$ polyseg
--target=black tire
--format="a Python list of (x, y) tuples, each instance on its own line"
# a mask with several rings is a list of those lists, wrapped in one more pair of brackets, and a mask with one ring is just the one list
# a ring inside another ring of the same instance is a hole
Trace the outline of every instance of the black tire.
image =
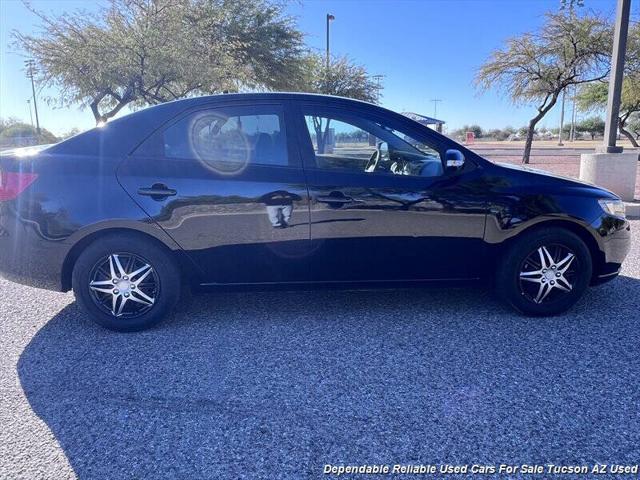
[[(181, 278), (178, 266), (168, 251), (140, 235), (132, 234), (108, 234), (92, 243), (79, 255), (72, 272), (72, 285), (77, 301), (96, 323), (108, 329), (121, 332), (138, 331), (149, 328), (160, 322), (174, 307), (180, 296)], [(151, 266), (130, 280), (117, 285), (98, 285), (103, 291), (97, 291), (96, 284), (104, 284), (111, 275), (109, 271), (111, 265), (115, 265), (116, 276), (124, 278), (118, 271), (117, 264), (112, 260), (114, 254), (133, 269), (142, 264)], [(116, 303), (111, 304), (114, 294), (103, 292), (111, 287), (118, 293)], [(113, 314), (118, 311), (123, 300), (125, 302), (119, 317)], [(122, 289), (126, 293), (118, 292), (117, 286), (127, 284)], [(143, 283), (132, 285), (136, 279), (142, 279)], [(143, 294), (154, 302), (143, 299)], [(147, 272), (146, 278), (141, 277)], [(93, 281), (94, 287), (89, 286)]]
[[(526, 315), (539, 316), (550, 316), (559, 314), (569, 309), (580, 299), (590, 282), (592, 271), (592, 260), (589, 250), (583, 241), (573, 232), (557, 227), (535, 229), (516, 239), (498, 265), (496, 275), (496, 288), (499, 295), (515, 308)], [(566, 262), (558, 269), (557, 265), (570, 254), (574, 255), (567, 270), (561, 274), (556, 273), (565, 268)], [(539, 255), (545, 255), (549, 252), (552, 258), (534, 265)], [(551, 265), (554, 270), (542, 268), (546, 265)], [(571, 287), (569, 291), (562, 290), (567, 284)], [(562, 277), (560, 283), (554, 276)], [(523, 277), (529, 277), (528, 281), (522, 281)], [(543, 301), (537, 302), (539, 296)], [(543, 246), (547, 249), (541, 251)], [(567, 274), (567, 280), (563, 277)]]

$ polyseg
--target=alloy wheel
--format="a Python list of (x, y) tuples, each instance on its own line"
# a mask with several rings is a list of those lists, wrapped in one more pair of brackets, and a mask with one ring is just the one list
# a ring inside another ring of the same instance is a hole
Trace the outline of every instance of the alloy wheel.
[(521, 294), (531, 301), (538, 304), (549, 303), (572, 291), (577, 277), (579, 266), (575, 253), (566, 246), (559, 244), (541, 246), (529, 254), (522, 263), (519, 272), (519, 281)]
[(89, 287), (93, 301), (103, 310), (115, 317), (136, 318), (148, 312), (154, 305), (159, 294), (160, 285), (159, 278), (151, 264), (143, 258), (137, 255), (129, 253), (113, 253), (97, 262), (93, 268), (90, 275)]

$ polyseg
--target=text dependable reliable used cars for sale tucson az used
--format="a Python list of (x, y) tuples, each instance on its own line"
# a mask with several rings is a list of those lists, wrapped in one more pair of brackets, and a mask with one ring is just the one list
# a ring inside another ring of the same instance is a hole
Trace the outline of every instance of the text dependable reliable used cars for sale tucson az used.
[(491, 163), (444, 136), (404, 116), (367, 103), (335, 97), (301, 94), (231, 94), (174, 101), (133, 113), (49, 147), (5, 152), (0, 158), (0, 273), (10, 280), (47, 289), (74, 292), (79, 302), (98, 324), (114, 330), (140, 330), (159, 322), (178, 300), (182, 287), (346, 285), (366, 286), (477, 280), (493, 282), (501, 297), (527, 315), (553, 315), (567, 310), (579, 299), (587, 287), (615, 278), (630, 247), (630, 230), (620, 198), (602, 188), (530, 169)]

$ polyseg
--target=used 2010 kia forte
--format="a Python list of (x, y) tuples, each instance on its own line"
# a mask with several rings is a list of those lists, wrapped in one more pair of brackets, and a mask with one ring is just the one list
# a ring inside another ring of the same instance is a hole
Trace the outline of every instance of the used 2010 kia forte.
[(491, 280), (502, 297), (521, 312), (531, 315), (553, 315), (569, 309), (589, 286), (615, 278), (630, 247), (630, 228), (620, 198), (598, 187), (528, 169), (495, 164), (406, 117), (371, 104), (341, 98), (302, 94), (234, 94), (180, 100), (139, 111), (39, 151), (13, 151), (0, 156), (0, 271), (7, 279), (33, 286), (62, 291), (73, 289), (78, 301), (97, 323), (115, 330), (139, 330), (157, 323), (175, 305), (184, 286), (309, 285), (389, 285), (416, 282)]

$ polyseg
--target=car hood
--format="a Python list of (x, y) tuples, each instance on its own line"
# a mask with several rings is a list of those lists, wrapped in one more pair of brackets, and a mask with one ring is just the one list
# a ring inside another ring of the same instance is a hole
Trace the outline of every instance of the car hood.
[(604, 188), (593, 183), (557, 174), (547, 171), (526, 166), (499, 162), (494, 163), (499, 167), (519, 171), (526, 175), (531, 175), (539, 177), (544, 177), (548, 179), (554, 179), (557, 187), (571, 189), (579, 189), (583, 191), (589, 191), (598, 195), (619, 198), (616, 194)]

